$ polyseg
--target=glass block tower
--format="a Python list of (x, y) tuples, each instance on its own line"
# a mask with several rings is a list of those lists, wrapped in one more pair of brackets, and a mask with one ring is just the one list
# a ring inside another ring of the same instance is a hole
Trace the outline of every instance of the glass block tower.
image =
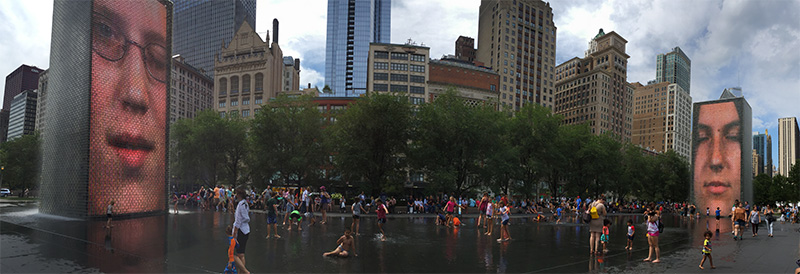
[(320, 96), (356, 97), (366, 93), (367, 85), (367, 66), (370, 43), (390, 43), (391, 15), (391, 0), (328, 0), (326, 50), (325, 83), (331, 89), (331, 93), (325, 93)]
[(214, 75), (214, 60), (221, 47), (228, 44), (243, 21), (247, 21), (251, 26), (255, 26), (256, 0), (206, 1), (182, 0), (174, 0), (173, 23), (173, 46), (172, 51), (173, 55), (179, 54), (185, 58), (185, 62), (201, 70), (212, 79)]
[(684, 90), (690, 93), (691, 71), (691, 61), (688, 57), (679, 47), (675, 47), (671, 52), (657, 55), (657, 63), (656, 61), (657, 70), (656, 83), (665, 82), (676, 83)]

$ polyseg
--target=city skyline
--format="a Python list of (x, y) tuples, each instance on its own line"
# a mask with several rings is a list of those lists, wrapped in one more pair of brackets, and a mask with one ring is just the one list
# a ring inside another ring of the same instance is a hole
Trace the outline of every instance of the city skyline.
[[(753, 108), (753, 130), (777, 132), (778, 117), (800, 117), (800, 112), (793, 104), (800, 100), (800, 54), (792, 50), (800, 47), (800, 25), (796, 24), (796, 15), (800, 13), (800, 1), (667, 1), (647, 2), (607, 1), (600, 3), (589, 1), (551, 2), (557, 34), (556, 49), (556, 65), (582, 54), (588, 42), (600, 28), (617, 32), (628, 40), (628, 82), (646, 83), (656, 77), (656, 56), (678, 46), (692, 59), (692, 96), (695, 102), (714, 100), (725, 87), (741, 86), (745, 97)], [(477, 39), (480, 1), (437, 1), (405, 0), (392, 2), (392, 43), (405, 43), (409, 38), (432, 49), (430, 57), (437, 59), (446, 54), (454, 54), (453, 46), (458, 36), (463, 35)], [(281, 38), (284, 55), (302, 59), (301, 86), (310, 83), (321, 88), (324, 84), (327, 0), (301, 2), (276, 1), (258, 1), (256, 32), (263, 34), (270, 30), (273, 17), (282, 22)], [(9, 38), (0, 43), (0, 52), (6, 61), (0, 65), (0, 73), (8, 74), (22, 63), (48, 69), (52, 18), (52, 1), (5, 1), (0, 4), (0, 18), (9, 23), (0, 33)]]

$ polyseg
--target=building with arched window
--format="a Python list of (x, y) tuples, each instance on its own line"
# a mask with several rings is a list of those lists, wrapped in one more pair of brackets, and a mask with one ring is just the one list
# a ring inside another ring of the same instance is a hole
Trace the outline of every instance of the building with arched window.
[(225, 118), (232, 115), (250, 119), (261, 109), (261, 104), (276, 96), (280, 92), (285, 90), (285, 75), (288, 74), (294, 77), (290, 83), (290, 90), (299, 90), (299, 59), (293, 60), (293, 66), (287, 66), (278, 42), (278, 20), (273, 20), (272, 43), (268, 32), (264, 41), (248, 22), (244, 22), (236, 33), (231, 42), (223, 47), (215, 61), (214, 76), (214, 107)]

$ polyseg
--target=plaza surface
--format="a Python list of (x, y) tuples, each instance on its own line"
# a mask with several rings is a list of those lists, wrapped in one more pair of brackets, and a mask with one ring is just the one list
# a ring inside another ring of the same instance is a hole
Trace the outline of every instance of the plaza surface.
[[(606, 272), (639, 273), (665, 272), (676, 273), (713, 271), (698, 269), (702, 235), (707, 225), (714, 231), (716, 221), (703, 217), (696, 219), (668, 215), (664, 217), (665, 230), (660, 239), (663, 262), (658, 264), (641, 262), (648, 253), (642, 216), (636, 215), (612, 215), (610, 252), (603, 256), (591, 256), (588, 251), (588, 226), (578, 223), (572, 218), (566, 223), (536, 222), (528, 215), (514, 215), (509, 229), (512, 241), (497, 243), (498, 234), (486, 236), (475, 228), (475, 219), (468, 215), (464, 216), (464, 226), (454, 229), (435, 225), (433, 215), (390, 215), (385, 228), (389, 240), (380, 242), (374, 215), (362, 218), (361, 235), (355, 238), (357, 258), (322, 258), (322, 253), (334, 249), (338, 238), (352, 221), (350, 214), (329, 213), (328, 223), (290, 232), (279, 226), (280, 239), (266, 239), (266, 219), (264, 213), (253, 211), (251, 215), (251, 233), (246, 252), (248, 270), (255, 272), (287, 273), (330, 272), (363, 273), (386, 272), (446, 272), (450, 273), (507, 272)], [(59, 272), (128, 272), (221, 273), (226, 263), (226, 237), (223, 229), (233, 222), (233, 214), (181, 208), (178, 214), (116, 221), (113, 230), (103, 229), (104, 221), (83, 221), (39, 214), (34, 203), (0, 207), (0, 273)], [(775, 224), (775, 238), (767, 238), (763, 224), (758, 237), (753, 238), (747, 228), (744, 241), (733, 241), (730, 235), (730, 220), (722, 219), (720, 230), (714, 237), (714, 260), (718, 273), (791, 273), (800, 254), (800, 235), (797, 224)], [(625, 221), (634, 220), (637, 231), (633, 251), (625, 251)]]

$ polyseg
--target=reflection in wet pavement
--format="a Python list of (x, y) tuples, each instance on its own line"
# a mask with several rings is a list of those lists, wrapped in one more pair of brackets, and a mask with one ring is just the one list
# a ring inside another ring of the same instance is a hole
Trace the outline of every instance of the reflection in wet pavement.
[[(357, 258), (324, 258), (322, 253), (335, 249), (337, 239), (352, 222), (352, 217), (342, 215), (330, 217), (326, 225), (304, 226), (302, 231), (287, 231), (279, 226), (281, 239), (266, 239), (266, 219), (264, 214), (253, 213), (251, 217), (251, 233), (246, 252), (247, 269), (256, 272), (583, 272), (633, 270), (648, 255), (642, 217), (637, 215), (613, 216), (608, 254), (600, 257), (588, 255), (588, 226), (576, 223), (574, 219), (562, 224), (538, 223), (529, 218), (513, 218), (509, 230), (513, 241), (497, 243), (499, 225), (492, 236), (483, 235), (484, 230), (475, 229), (475, 218), (464, 218), (464, 226), (456, 229), (436, 226), (433, 218), (402, 215), (391, 216), (385, 227), (388, 241), (380, 241), (374, 217), (362, 217), (361, 235), (355, 238)], [(179, 214), (117, 221), (111, 232), (102, 228), (103, 221), (75, 221), (40, 218), (33, 215), (8, 218), (9, 212), (2, 212), (2, 264), (4, 271), (21, 272), (221, 272), (226, 265), (227, 238), (223, 229), (233, 222), (233, 213), (182, 210)], [(686, 248), (698, 240), (688, 236), (705, 229), (705, 218), (688, 220), (677, 217), (668, 217), (663, 220), (667, 227), (661, 238), (662, 257)], [(625, 250), (625, 222), (630, 219), (636, 224), (637, 235), (632, 253)], [(721, 231), (730, 231), (730, 223)]]

